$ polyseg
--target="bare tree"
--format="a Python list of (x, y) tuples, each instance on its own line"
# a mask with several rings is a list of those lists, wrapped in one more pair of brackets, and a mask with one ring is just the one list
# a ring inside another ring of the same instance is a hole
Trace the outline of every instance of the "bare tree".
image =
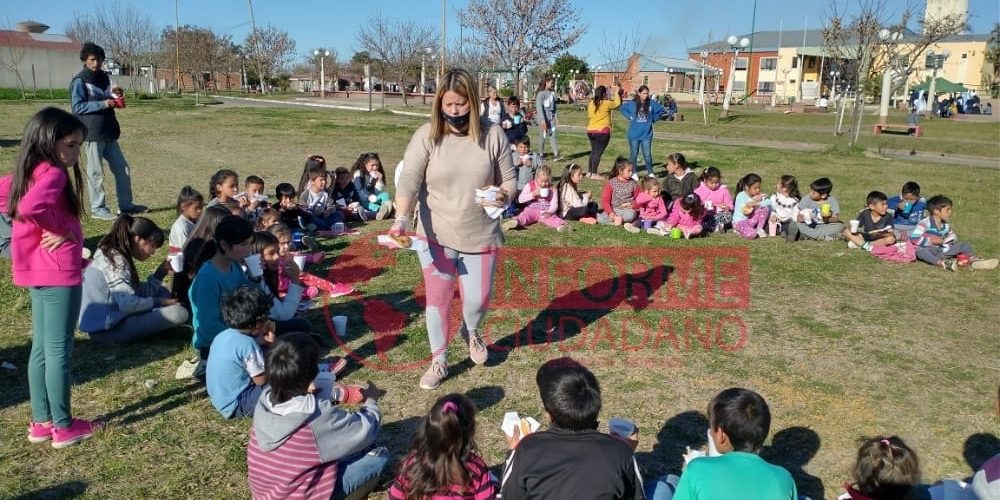
[[(300, 69), (305, 70), (307, 66), (310, 73), (320, 75), (319, 82), (326, 82), (328, 85), (332, 80), (335, 91), (339, 66), (338, 63), (338, 52), (332, 48), (325, 48), (321, 47), (307, 52), (304, 59), (305, 61)], [(315, 50), (319, 51), (321, 55), (315, 55)], [(331, 74), (333, 75), (333, 80), (329, 79)], [(329, 51), (329, 55), (324, 54)]]
[(615, 85), (621, 85), (621, 80), (627, 71), (629, 63), (633, 55), (638, 52), (640, 45), (639, 37), (633, 32), (627, 32), (621, 29), (616, 35), (610, 38), (605, 30), (603, 34), (603, 42), (598, 46), (598, 51), (602, 59), (601, 64), (607, 64), (607, 67), (602, 68), (602, 72), (610, 72), (613, 76), (613, 81)]
[[(908, 26), (915, 16), (916, 6), (913, 1), (908, 1), (901, 11), (897, 20), (890, 20), (893, 14), (888, 11), (889, 0), (859, 0), (858, 13), (849, 19), (846, 15), (846, 5), (842, 8), (832, 3), (831, 12), (822, 31), (826, 48), (832, 57), (846, 62), (846, 70), (855, 76), (857, 90), (852, 115), (849, 145), (853, 147), (858, 143), (866, 95), (876, 95), (881, 75), (889, 70), (903, 76), (898, 83), (904, 84), (910, 73), (923, 66), (923, 56), (929, 47), (946, 38), (964, 31), (967, 27), (966, 16), (958, 13), (935, 19), (919, 19), (918, 24), (922, 26), (922, 32), (918, 34), (909, 31)], [(903, 37), (884, 36), (893, 33), (902, 33)]]
[(580, 25), (580, 17), (577, 10), (569, 0), (469, 0), (467, 8), (458, 12), (463, 24), (474, 30), (489, 56), (511, 70), (514, 74), (518, 93), (522, 95), (521, 74), (529, 66), (546, 62), (550, 57), (563, 52), (576, 43), (585, 31), (585, 26)]
[(268, 81), (289, 62), (295, 51), (295, 42), (286, 31), (269, 25), (265, 28), (256, 28), (248, 35), (244, 45), (248, 48), (248, 56), (260, 79), (263, 92)]
[[(196, 26), (185, 25), (176, 30), (172, 27), (164, 28), (161, 37), (161, 59), (165, 64), (175, 65), (175, 49), (180, 51), (179, 69), (191, 76), (196, 96), (199, 90), (205, 90), (206, 80), (204, 76), (207, 72), (214, 81), (215, 72), (229, 64), (225, 59), (226, 53), (231, 46), (231, 40), (229, 36), (219, 36), (210, 29)], [(181, 82), (176, 82), (180, 91)]]
[(75, 18), (66, 31), (79, 41), (91, 41), (100, 45), (105, 49), (109, 56), (126, 69), (129, 77), (129, 88), (137, 91), (135, 78), (141, 65), (151, 63), (158, 49), (159, 38), (156, 27), (150, 16), (129, 5), (110, 4), (97, 6), (94, 10), (83, 13), (76, 13)]
[(384, 71), (391, 71), (398, 80), (402, 93), (404, 105), (408, 105), (406, 89), (407, 79), (419, 71), (423, 49), (427, 47), (433, 47), (436, 37), (435, 28), (409, 20), (390, 21), (379, 10), (363, 24), (356, 36), (361, 49), (368, 52), (371, 56), (384, 62), (382, 79), (384, 84)]
[[(26, 92), (25, 87), (21, 73), (21, 66), (26, 52), (24, 47), (18, 46), (12, 43), (0, 47), (0, 66), (9, 71), (13, 74), (17, 82), (18, 88), (22, 96), (22, 100), (26, 100)], [(11, 27), (7, 29), (13, 29), (12, 22), (8, 19), (6, 24)]]

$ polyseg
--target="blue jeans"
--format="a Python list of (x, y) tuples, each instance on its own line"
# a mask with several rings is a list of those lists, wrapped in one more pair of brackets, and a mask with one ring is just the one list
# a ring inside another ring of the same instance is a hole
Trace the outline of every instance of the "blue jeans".
[(256, 406), (263, 389), (263, 387), (252, 382), (239, 395), (237, 407), (234, 413), (230, 418), (252, 417)]
[(108, 166), (115, 178), (115, 187), (119, 210), (125, 210), (131, 208), (133, 204), (130, 168), (119, 146), (117, 141), (84, 141), (83, 147), (87, 162), (86, 176), (88, 183), (91, 210), (106, 209), (106, 197), (103, 185), (104, 173), (102, 159), (108, 161)]
[(343, 458), (338, 461), (337, 481), (333, 496), (333, 500), (343, 500), (349, 495), (357, 493), (359, 497), (373, 490), (378, 484), (379, 477), (388, 464), (389, 458), (388, 450), (382, 446), (347, 457)]
[(634, 171), (638, 171), (638, 165), (636, 162), (640, 148), (644, 158), (647, 174), (653, 175), (653, 167), (651, 151), (651, 139), (630, 140), (629, 139), (630, 149), (630, 160), (634, 167)]
[(645, 496), (648, 500), (672, 500), (676, 489), (676, 486), (679, 482), (679, 477), (671, 474), (663, 476), (656, 480), (647, 482), (644, 486)]
[(330, 230), (334, 224), (344, 221), (344, 215), (338, 210), (333, 210), (327, 217), (323, 217), (317, 214), (310, 214), (312, 223), (316, 225), (319, 230)]

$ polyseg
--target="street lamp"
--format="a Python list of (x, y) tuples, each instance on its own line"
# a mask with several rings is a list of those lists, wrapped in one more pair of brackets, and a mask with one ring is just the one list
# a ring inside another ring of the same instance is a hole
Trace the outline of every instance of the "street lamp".
[(570, 70), (571, 78), (569, 92), (571, 99), (575, 101), (576, 97), (575, 87), (578, 75), (580, 73), (579, 69)]
[[(887, 51), (887, 56), (888, 62), (884, 71), (882, 81), (882, 93), (880, 101), (879, 115), (879, 119), (878, 123), (883, 124), (887, 123), (888, 119), (888, 109), (889, 95), (891, 92), (893, 67), (892, 66), (894, 54), (895, 54), (894, 45), (891, 45)], [(897, 31), (891, 31), (886, 28), (882, 28), (879, 32), (879, 37), (883, 43), (890, 44), (895, 44), (903, 35)]]
[(928, 99), (928, 104), (925, 110), (925, 116), (929, 116), (931, 109), (936, 103), (936, 80), (938, 70), (942, 68), (945, 60), (949, 58), (951, 54), (950, 49), (945, 49), (940, 53), (936, 53), (932, 51), (928, 51), (925, 67), (928, 69), (933, 69), (932, 77), (929, 90)]
[(730, 69), (723, 106), (720, 118), (727, 118), (728, 116), (731, 98), (734, 84), (736, 65), (740, 49), (746, 47), (750, 44), (750, 40), (746, 37), (739, 39), (734, 35), (727, 37), (727, 41), (730, 45), (735, 54), (731, 62)]
[(562, 75), (557, 73), (553, 75), (554, 80), (554, 84), (553, 89), (556, 95), (559, 95), (559, 79)]
[(330, 56), (330, 50), (321, 50), (317, 49), (313, 51), (314, 56), (320, 56), (321, 68), (321, 99), (325, 99), (325, 71), (324, 58)]
[(421, 53), (422, 58), (421, 73), (421, 92), (423, 104), (426, 104), (426, 58), (430, 55), (432, 51), (432, 47), (424, 47)]

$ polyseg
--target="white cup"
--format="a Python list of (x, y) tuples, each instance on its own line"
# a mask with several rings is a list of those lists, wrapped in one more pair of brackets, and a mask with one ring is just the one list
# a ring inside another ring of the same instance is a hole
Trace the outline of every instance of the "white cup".
[(550, 189), (548, 188), (539, 188), (539, 193), (541, 198), (546, 198), (548, 197), (550, 193)]
[(304, 269), (307, 259), (307, 255), (303, 254), (293, 254), (293, 260), (296, 265), (300, 271)]
[(708, 200), (707, 199), (704, 203), (704, 205), (705, 209), (710, 211), (714, 209), (713, 208), (714, 206), (712, 201)]
[(851, 220), (849, 221), (850, 225), (850, 232), (853, 234), (857, 234), (859, 230), (859, 226), (860, 222), (859, 220)]
[(259, 278), (263, 273), (261, 258), (259, 254), (252, 254), (244, 257), (244, 262), (251, 277), (255, 278)]
[(346, 232), (346, 225), (342, 222), (338, 222), (334, 224), (333, 223), (332, 229), (334, 233), (338, 233), (338, 234)]
[(184, 265), (183, 252), (177, 252), (168, 254), (167, 258), (172, 269), (176, 273), (182, 272)]
[(336, 316), (332, 318), (332, 320), (337, 337), (343, 337), (346, 335), (346, 331), (348, 318), (345, 316)]

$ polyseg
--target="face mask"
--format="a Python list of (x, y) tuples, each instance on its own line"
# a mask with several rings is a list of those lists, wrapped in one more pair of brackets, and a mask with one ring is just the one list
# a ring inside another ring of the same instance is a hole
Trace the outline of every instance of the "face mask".
[(464, 129), (468, 125), (470, 113), (468, 112), (463, 115), (455, 116), (449, 115), (445, 113), (442, 113), (442, 117), (453, 127), (460, 130)]

